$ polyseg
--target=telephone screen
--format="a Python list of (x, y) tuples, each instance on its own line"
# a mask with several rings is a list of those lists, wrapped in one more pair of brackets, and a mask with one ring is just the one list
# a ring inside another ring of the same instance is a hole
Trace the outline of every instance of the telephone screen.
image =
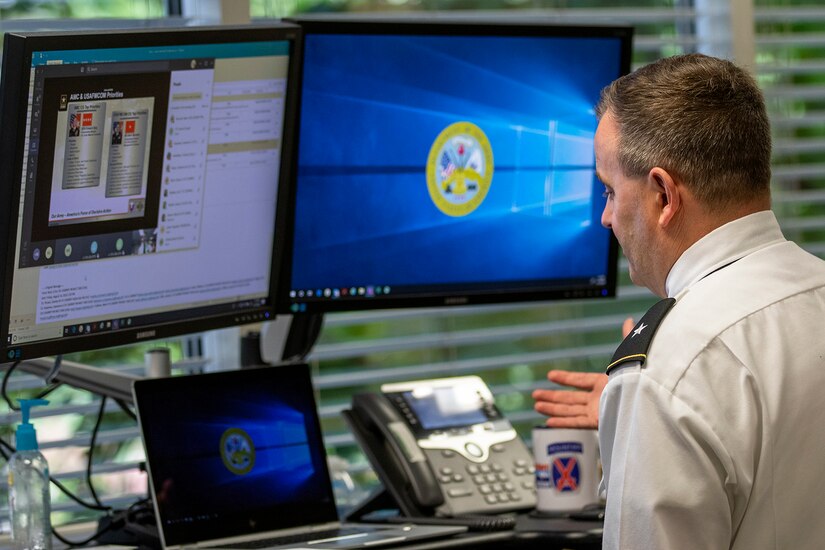
[(418, 419), (423, 429), (430, 430), (483, 423), (489, 420), (484, 407), (486, 402), (478, 392), (454, 386), (429, 387), (401, 393), (403, 397)]

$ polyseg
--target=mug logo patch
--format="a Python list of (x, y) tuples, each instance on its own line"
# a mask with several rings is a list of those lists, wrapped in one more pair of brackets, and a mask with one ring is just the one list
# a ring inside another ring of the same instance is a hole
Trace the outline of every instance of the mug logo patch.
[(560, 458), (553, 459), (552, 470), (553, 485), (558, 492), (577, 491), (580, 481), (580, 471), (578, 461), (575, 457)]

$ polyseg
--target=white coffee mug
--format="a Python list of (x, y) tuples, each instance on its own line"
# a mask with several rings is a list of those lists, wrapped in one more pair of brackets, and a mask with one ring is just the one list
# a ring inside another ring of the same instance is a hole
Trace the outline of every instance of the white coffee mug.
[(566, 429), (538, 426), (533, 429), (532, 438), (535, 466), (537, 497), (537, 510), (541, 512), (559, 512), (580, 510), (585, 506), (599, 502), (600, 468), (597, 431), (593, 429)]

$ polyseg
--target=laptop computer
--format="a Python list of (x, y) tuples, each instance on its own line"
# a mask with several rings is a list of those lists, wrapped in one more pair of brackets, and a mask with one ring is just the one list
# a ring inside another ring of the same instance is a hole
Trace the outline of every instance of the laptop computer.
[(467, 527), (400, 524), (341, 523), (336, 508), (309, 367), (304, 362), (288, 365), (135, 381), (133, 391), (144, 446), (154, 506), (163, 548), (269, 548), (281, 550), (291, 548), (333, 549), (358, 548), (397, 544), (413, 540), (451, 536), (464, 531)]

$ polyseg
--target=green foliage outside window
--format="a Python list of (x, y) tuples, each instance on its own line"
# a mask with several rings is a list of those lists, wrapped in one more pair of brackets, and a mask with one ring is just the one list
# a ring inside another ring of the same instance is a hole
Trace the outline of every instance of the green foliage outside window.
[(164, 17), (166, 13), (164, 0), (72, 0), (52, 1), (32, 0), (0, 1), (0, 19), (79, 19), (102, 18), (116, 18), (139, 19)]

